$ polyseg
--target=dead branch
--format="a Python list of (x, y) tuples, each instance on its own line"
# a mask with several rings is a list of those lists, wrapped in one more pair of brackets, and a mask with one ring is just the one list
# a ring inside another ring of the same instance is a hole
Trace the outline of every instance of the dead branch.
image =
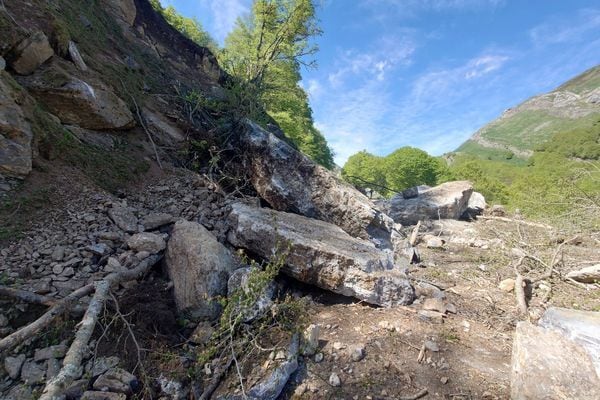
[(87, 345), (92, 335), (99, 315), (103, 308), (110, 286), (108, 280), (103, 280), (94, 283), (95, 290), (94, 295), (82, 320), (78, 325), (79, 327), (72, 343), (63, 361), (63, 366), (57, 375), (48, 381), (39, 400), (50, 400), (59, 399), (64, 390), (76, 379), (82, 374), (81, 365), (88, 348)]
[(0, 296), (14, 299), (26, 302), (26, 303), (46, 305), (47, 306), (53, 306), (56, 304), (57, 300), (53, 298), (28, 291), (20, 289), (12, 288), (0, 285)]
[(405, 396), (401, 396), (397, 399), (402, 400), (416, 400), (421, 398), (428, 394), (428, 390), (425, 388), (423, 389), (422, 389), (418, 392), (412, 395)]
[(102, 280), (94, 283), (95, 293), (82, 320), (78, 325), (79, 328), (63, 362), (63, 366), (59, 372), (55, 377), (48, 381), (39, 400), (56, 400), (60, 399), (63, 392), (71, 383), (81, 375), (81, 366), (87, 347), (89, 341), (92, 335), (100, 313), (103, 309), (108, 295), (111, 288), (122, 282), (135, 279), (143, 275), (154, 265), (160, 260), (161, 256), (155, 255), (147, 258), (138, 264), (138, 266), (131, 270), (126, 270), (110, 274)]
[(414, 247), (416, 243), (418, 236), (419, 230), (421, 225), (421, 221), (419, 220), (412, 232), (410, 237), (409, 242), (410, 246)]
[(199, 400), (209, 400), (214, 392), (218, 387), (220, 383), (222, 378), (232, 365), (233, 361), (233, 357), (228, 357), (228, 361), (223, 367), (216, 371), (212, 378), (210, 383), (199, 398)]
[[(59, 317), (70, 311), (79, 299), (94, 292), (94, 284), (88, 284), (57, 301), (48, 311), (35, 321), (4, 338), (0, 340), (0, 354), (13, 348), (24, 341), (37, 335), (40, 331), (48, 326)], [(148, 269), (158, 262), (163, 256), (155, 255), (149, 257), (144, 260), (135, 268), (110, 274), (104, 279), (111, 287), (121, 282), (128, 281), (136, 279), (146, 273)]]
[(13, 348), (24, 341), (35, 336), (43, 329), (50, 325), (54, 320), (63, 315), (72, 308), (75, 303), (81, 298), (92, 293), (94, 289), (93, 285), (89, 284), (73, 292), (59, 301), (37, 320), (24, 327), (4, 338), (0, 340), (0, 354), (5, 352)]
[(515, 289), (514, 287), (516, 299), (519, 310), (520, 313), (524, 315), (528, 315), (528, 308), (525, 295), (524, 284), (525, 282), (523, 276), (517, 272), (515, 282)]
[(516, 223), (534, 227), (552, 230), (555, 228), (551, 226), (546, 224), (527, 221), (503, 217), (491, 216), (479, 216), (476, 218), (486, 220), (496, 220), (509, 223)]

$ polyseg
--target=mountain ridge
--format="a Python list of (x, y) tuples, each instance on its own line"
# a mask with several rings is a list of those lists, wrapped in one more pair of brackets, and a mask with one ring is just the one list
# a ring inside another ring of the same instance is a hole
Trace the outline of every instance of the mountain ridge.
[(501, 116), (485, 125), (474, 133), (467, 141), (457, 148), (456, 152), (477, 156), (483, 158), (502, 160), (524, 160), (530, 157), (535, 149), (557, 133), (581, 128), (585, 129), (592, 127), (594, 123), (600, 120), (600, 64), (587, 70), (562, 84), (552, 91), (531, 97), (518, 105), (505, 110)]

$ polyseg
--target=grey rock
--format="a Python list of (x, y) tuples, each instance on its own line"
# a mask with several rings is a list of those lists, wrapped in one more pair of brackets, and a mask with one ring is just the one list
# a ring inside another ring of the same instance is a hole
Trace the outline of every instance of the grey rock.
[(52, 63), (39, 69), (31, 76), (23, 80), (23, 85), (27, 87), (32, 95), (46, 106), (52, 114), (56, 115), (63, 124), (79, 126), (86, 129), (99, 130), (115, 130), (132, 128), (136, 124), (133, 116), (126, 103), (121, 99), (109, 88), (98, 82), (89, 82), (79, 79), (65, 71), (56, 64)]
[(80, 400), (126, 400), (127, 396), (122, 393), (115, 393), (104, 391), (87, 391), (83, 393), (83, 394)]
[(166, 253), (166, 264), (169, 276), (174, 285), (175, 302), (179, 311), (184, 312), (192, 318), (203, 319), (209, 319), (216, 318), (220, 311), (220, 305), (213, 298), (227, 294), (227, 282), (230, 274), (239, 266), (227, 248), (217, 241), (215, 237), (200, 224), (187, 221), (179, 221), (174, 226), (168, 245)]
[(141, 222), (144, 227), (147, 231), (156, 229), (162, 226), (167, 225), (173, 222), (174, 218), (170, 215), (165, 213), (155, 213), (147, 215), (143, 218)]
[(88, 387), (89, 381), (86, 379), (82, 379), (74, 382), (65, 390), (65, 396), (67, 400), (72, 400), (81, 398)]
[(518, 322), (513, 342), (511, 376), (511, 400), (557, 399), (569, 399), (590, 400), (600, 398), (600, 390), (599, 379), (589, 353), (581, 346), (557, 331), (532, 325), (528, 322)]
[(378, 249), (370, 242), (351, 237), (339, 227), (322, 221), (310, 219), (299, 215), (252, 207), (237, 202), (233, 207), (228, 219), (230, 228), (227, 239), (233, 246), (246, 248), (267, 259), (273, 257), (273, 251), (284, 242), (290, 246), (282, 272), (299, 280), (343, 295), (355, 297), (372, 304), (387, 306), (411, 303), (415, 292), (401, 268), (395, 267), (390, 253)]
[(440, 349), (438, 344), (436, 342), (429, 340), (425, 340), (424, 343), (425, 348), (430, 351), (433, 352), (439, 352)]
[(26, 357), (24, 354), (20, 354), (15, 357), (6, 357), (4, 360), (4, 367), (8, 374), (11, 379), (16, 380), (19, 376), (24, 362), (25, 362)]
[(129, 248), (135, 251), (146, 251), (152, 254), (158, 253), (166, 248), (166, 244), (162, 236), (152, 233), (146, 232), (133, 234), (127, 241)]
[(323, 361), (324, 357), (324, 354), (320, 352), (315, 354), (314, 359), (315, 363), (319, 363)]
[(304, 331), (302, 336), (302, 340), (301, 353), (306, 356), (311, 356), (315, 354), (319, 347), (319, 342), (320, 326), (315, 324), (310, 324)]
[(351, 235), (365, 239), (373, 237), (389, 240), (393, 224), (391, 219), (378, 210), (367, 197), (352, 187), (340, 181), (329, 171), (315, 163), (274, 134), (266, 131), (251, 121), (246, 121), (246, 128), (241, 136), (242, 145), (249, 169), (250, 180), (260, 196), (264, 199), (276, 210), (291, 212), (318, 219), (335, 224)]
[(46, 369), (46, 379), (49, 379), (54, 377), (57, 375), (61, 368), (61, 362), (55, 358), (51, 358), (47, 360)]
[(549, 329), (553, 329), (559, 331), (566, 337), (583, 347), (588, 353), (592, 359), (600, 379), (600, 312), (594, 312), (554, 307), (549, 307), (539, 321), (539, 326)]
[(341, 380), (336, 372), (332, 372), (328, 380), (329, 384), (334, 387), (338, 387), (341, 386)]
[(9, 322), (8, 318), (3, 314), (0, 314), (0, 328), (2, 328), (8, 326)]
[(207, 344), (215, 331), (215, 330), (210, 323), (206, 321), (201, 321), (196, 327), (190, 336), (190, 342), (197, 344)]
[(78, 69), (82, 71), (87, 71), (88, 68), (83, 59), (76, 45), (73, 41), (69, 41), (68, 48), (68, 50), (69, 56)]
[(437, 236), (431, 235), (424, 235), (423, 239), (422, 239), (425, 244), (427, 248), (438, 249), (443, 248), (445, 241), (441, 238)]
[(472, 216), (481, 215), (485, 211), (487, 204), (484, 196), (480, 193), (474, 191), (469, 198), (467, 206), (467, 213)]
[(358, 362), (364, 359), (365, 355), (366, 355), (365, 348), (363, 345), (356, 345), (351, 347), (350, 352), (350, 357), (353, 362)]
[(27, 360), (23, 365), (21, 369), (21, 380), (30, 385), (42, 384), (45, 380), (45, 376), (46, 368), (41, 364), (39, 364), (32, 360)]
[(422, 310), (418, 312), (418, 317), (423, 320), (429, 322), (435, 323), (438, 324), (442, 324), (443, 322), (444, 314), (436, 311), (426, 310)]
[(596, 265), (585, 267), (579, 270), (571, 271), (565, 276), (568, 278), (570, 278), (578, 282), (587, 283), (591, 283), (600, 282), (600, 264), (596, 264)]
[(17, 92), (7, 73), (0, 73), (0, 174), (12, 177), (20, 178), (24, 178), (31, 172), (32, 166), (32, 149), (33, 131), (26, 115), (17, 100), (23, 101), (23, 94)]
[(90, 373), (92, 377), (95, 377), (101, 375), (110, 369), (118, 366), (120, 362), (119, 357), (113, 356), (109, 357), (100, 357), (96, 359), (93, 363), (91, 361), (88, 367)]
[(65, 248), (62, 246), (56, 246), (53, 251), (51, 255), (52, 260), (57, 261), (61, 261), (64, 259), (65, 253)]
[(34, 398), (31, 386), (24, 384), (19, 384), (12, 387), (8, 392), (4, 398), (3, 396), (3, 400), (33, 400)]
[(0, 71), (1, 71), (5, 70), (6, 66), (6, 62), (4, 58), (1, 55), (0, 57)]
[(418, 197), (407, 199), (403, 198), (402, 195), (396, 195), (386, 203), (384, 209), (395, 222), (408, 225), (415, 224), (420, 220), (455, 219), (459, 219), (467, 209), (468, 201), (473, 191), (472, 183), (465, 181), (456, 181), (442, 184), (419, 193)]
[(132, 211), (128, 208), (123, 207), (119, 206), (116, 206), (108, 210), (108, 214), (112, 221), (121, 229), (126, 232), (131, 233), (137, 232), (138, 220)]
[(112, 368), (103, 374), (94, 382), (93, 387), (95, 390), (106, 391), (128, 395), (132, 394), (138, 387), (139, 383), (136, 377), (132, 374), (120, 368)]
[(263, 378), (248, 391), (248, 397), (252, 400), (276, 400), (283, 390), (290, 377), (298, 368), (298, 363), (297, 359), (299, 347), (299, 342), (298, 335), (294, 335), (292, 339), (285, 358), (270, 374)]
[(21, 75), (27, 75), (31, 74), (42, 64), (54, 55), (54, 51), (50, 45), (48, 39), (44, 33), (40, 31), (34, 31), (31, 35), (23, 40), (16, 46), (12, 49), (7, 58), (8, 65), (17, 73)]
[(104, 243), (96, 243), (98, 244), (94, 244), (86, 246), (86, 250), (87, 250), (97, 255), (102, 256), (112, 253), (112, 251), (111, 247)]
[[(248, 322), (255, 319), (270, 309), (273, 303), (272, 301), (275, 291), (275, 286), (274, 282), (268, 282), (265, 286), (261, 293), (257, 297), (257, 301), (250, 305), (237, 304), (238, 312), (244, 316), (244, 321)], [(249, 293), (248, 281), (253, 268), (248, 267), (244, 267), (236, 270), (231, 274), (228, 280), (228, 297), (231, 298), (234, 293), (239, 290), (243, 291), (245, 293)]]
[(170, 379), (161, 374), (158, 380), (161, 390), (162, 394), (166, 396), (170, 400), (185, 400), (189, 398), (189, 387), (176, 380)]
[(137, 9), (134, 0), (101, 0), (104, 4), (109, 12), (120, 20), (125, 22), (129, 26), (133, 26), (136, 18), (137, 13)]
[(61, 344), (52, 346), (40, 349), (36, 349), (34, 356), (34, 361), (41, 361), (46, 360), (52, 358), (62, 358), (65, 356), (68, 349), (65, 344)]

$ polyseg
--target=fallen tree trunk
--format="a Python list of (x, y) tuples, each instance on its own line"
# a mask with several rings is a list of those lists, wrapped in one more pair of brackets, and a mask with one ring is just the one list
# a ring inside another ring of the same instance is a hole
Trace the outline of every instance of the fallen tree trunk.
[(53, 306), (48, 311), (35, 321), (24, 327), (4, 338), (0, 340), (0, 354), (5, 352), (13, 348), (27, 339), (35, 336), (43, 329), (50, 325), (54, 320), (68, 312), (79, 299), (92, 293), (94, 289), (93, 285), (89, 284), (77, 290), (60, 300)]
[(39, 304), (49, 306), (53, 306), (56, 304), (57, 300), (53, 298), (28, 291), (4, 286), (0, 285), (0, 297), (5, 297), (23, 301), (27, 303), (35, 304)]
[(80, 377), (82, 372), (81, 366), (87, 345), (93, 333), (99, 314), (103, 310), (105, 301), (111, 289), (122, 282), (133, 280), (142, 276), (163, 257), (160, 255), (154, 255), (145, 259), (136, 267), (130, 270), (126, 270), (110, 274), (102, 280), (94, 283), (95, 293), (82, 320), (78, 325), (79, 327), (74, 340), (71, 345), (63, 362), (63, 366), (57, 375), (47, 382), (47, 383), (39, 400), (57, 400), (62, 399), (62, 394), (67, 387), (76, 379)]
[(71, 345), (63, 361), (63, 366), (57, 375), (48, 381), (39, 400), (50, 400), (59, 399), (62, 393), (71, 383), (81, 375), (81, 365), (85, 354), (87, 350), (87, 345), (94, 330), (98, 317), (103, 309), (104, 305), (110, 286), (106, 280), (95, 282), (95, 293), (83, 318), (80, 324), (74, 340)]

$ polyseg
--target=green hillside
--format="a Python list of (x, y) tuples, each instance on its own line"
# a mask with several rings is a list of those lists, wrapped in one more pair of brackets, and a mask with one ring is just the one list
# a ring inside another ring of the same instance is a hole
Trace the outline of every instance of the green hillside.
[(600, 66), (597, 66), (568, 81), (555, 90), (549, 93), (533, 97), (514, 108), (506, 110), (502, 116), (481, 128), (467, 141), (458, 148), (457, 152), (491, 160), (503, 161), (508, 160), (514, 163), (521, 163), (532, 155), (534, 150), (556, 134), (567, 131), (587, 130), (600, 120)]

